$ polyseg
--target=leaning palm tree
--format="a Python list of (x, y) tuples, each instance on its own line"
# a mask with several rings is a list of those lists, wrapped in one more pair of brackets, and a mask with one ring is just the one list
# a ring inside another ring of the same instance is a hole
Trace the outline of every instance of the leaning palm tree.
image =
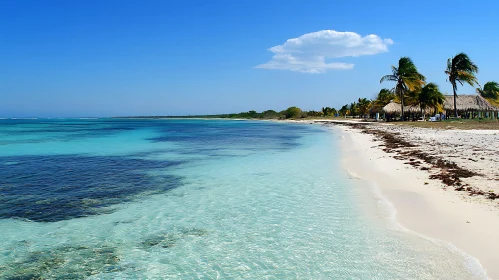
[(457, 101), (456, 103), (457, 95), (457, 85), (458, 81), (462, 86), (466, 83), (472, 86), (478, 85), (477, 77), (475, 75), (478, 71), (478, 66), (464, 53), (460, 53), (455, 56), (448, 59), (447, 64), (447, 69), (445, 72), (448, 76), (448, 81), (452, 84), (453, 88), (454, 100), (454, 115), (457, 119), (458, 116), (457, 111)]
[(495, 82), (496, 81), (492, 81), (484, 84), (483, 88), (477, 88), (477, 93), (481, 95), (481, 96), (485, 98), (498, 99), (499, 97), (499, 83)]
[(444, 102), (444, 96), (440, 91), (437, 85), (433, 83), (429, 83), (423, 87), (420, 92), (418, 98), (420, 106), (420, 107), (423, 113), (427, 107), (433, 107), (435, 114), (438, 106), (443, 104)]
[(401, 102), (401, 120), (404, 120), (404, 98), (407, 92), (415, 90), (423, 85), (425, 81), (425, 77), (419, 73), (415, 65), (409, 57), (403, 57), (399, 59), (398, 67), (392, 66), (392, 74), (383, 76), (380, 81), (380, 83), (387, 81), (392, 81), (396, 82), (394, 89), (395, 92), (398, 96)]

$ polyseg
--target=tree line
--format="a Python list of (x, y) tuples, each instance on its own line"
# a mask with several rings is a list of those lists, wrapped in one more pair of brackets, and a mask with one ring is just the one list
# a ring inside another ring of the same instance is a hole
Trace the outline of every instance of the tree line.
[[(420, 73), (411, 58), (407, 57), (403, 57), (398, 60), (398, 65), (391, 67), (391, 74), (386, 75), (381, 78), (380, 83), (387, 82), (395, 82), (394, 87), (390, 89), (382, 89), (374, 100), (368, 100), (364, 98), (359, 98), (357, 102), (344, 105), (338, 111), (339, 115), (362, 116), (366, 115), (366, 109), (376, 112), (380, 112), (383, 107), (392, 101), (400, 104), (401, 108), (401, 119), (404, 119), (404, 109), (406, 105), (418, 105), (423, 115), (427, 109), (432, 109), (435, 113), (441, 110), (445, 99), (437, 84), (431, 82), (427, 84), (425, 76)], [(447, 60), (447, 66), (445, 72), (447, 79), (451, 84), (453, 89), (454, 105), (454, 117), (458, 117), (456, 101), (457, 97), (458, 85), (468, 84), (471, 86), (478, 86), (475, 91), (494, 105), (499, 105), (499, 84), (494, 81), (487, 82), (481, 87), (476, 76), (479, 70), (477, 65), (464, 53), (460, 53)]]
[[(404, 119), (404, 108), (408, 105), (418, 105), (423, 115), (429, 109), (435, 113), (442, 111), (445, 98), (437, 84), (431, 82), (427, 83), (425, 76), (420, 73), (410, 57), (401, 57), (396, 66), (391, 66), (391, 73), (382, 77), (379, 83), (394, 82), (393, 88), (382, 88), (374, 99), (360, 98), (349, 104), (345, 104), (338, 110), (332, 107), (324, 107), (319, 111), (305, 111), (293, 106), (281, 111), (267, 110), (259, 113), (253, 110), (246, 112), (231, 114), (207, 115), (183, 116), (181, 118), (229, 118), (262, 119), (293, 119), (313, 117), (356, 116), (366, 117), (371, 113), (381, 112), (384, 106), (393, 101), (401, 105), (401, 119)], [(464, 53), (460, 53), (447, 60), (447, 66), (445, 72), (448, 82), (452, 84), (454, 100), (454, 116), (458, 118), (456, 104), (458, 85), (468, 84), (472, 86), (478, 86), (475, 91), (495, 106), (499, 106), (499, 83), (492, 81), (486, 83), (481, 87), (476, 76), (479, 70), (477, 65)], [(175, 116), (155, 117), (158, 118), (179, 118)]]
[(257, 119), (296, 119), (312, 117), (320, 117), (324, 115), (322, 112), (313, 110), (307, 111), (303, 110), (295, 106), (293, 106), (281, 111), (267, 110), (259, 113), (253, 110), (246, 112), (237, 113), (233, 114), (211, 115), (206, 117), (231, 118)]
[(295, 106), (293, 106), (281, 111), (267, 110), (262, 112), (258, 112), (254, 110), (251, 110), (247, 112), (224, 114), (197, 115), (169, 116), (145, 116), (125, 117), (128, 118), (176, 118), (174, 119), (183, 118), (211, 118), (244, 119), (295, 119), (311, 117), (322, 117), (322, 112), (315, 111), (313, 110), (309, 111), (305, 111)]

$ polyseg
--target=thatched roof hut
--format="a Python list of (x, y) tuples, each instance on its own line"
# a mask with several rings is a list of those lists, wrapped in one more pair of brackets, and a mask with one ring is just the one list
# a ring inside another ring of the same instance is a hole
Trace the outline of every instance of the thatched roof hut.
[[(499, 111), (499, 108), (498, 108), (491, 104), (484, 98), (479, 95), (476, 94), (472, 95), (457, 95), (456, 104), (457, 110), (462, 112), (463, 111), (482, 111), (480, 112), (495, 111), (495, 112)], [(443, 106), (445, 110), (454, 110), (454, 99), (453, 95), (444, 95), (445, 98)]]
[[(457, 110), (461, 112), (471, 111), (488, 112), (493, 111), (498, 113), (499, 109), (491, 104), (484, 98), (479, 95), (458, 95), (456, 100), (457, 106)], [(390, 114), (401, 114), (401, 107), (400, 103), (396, 103), (392, 101), (382, 108), (384, 112)], [(444, 95), (445, 99), (444, 100), (443, 109), (445, 110), (452, 111), (454, 108), (454, 102), (453, 95)], [(420, 113), (421, 111), (419, 105), (408, 105), (404, 107), (404, 111), (408, 113)], [(425, 113), (429, 113), (433, 111), (433, 109), (427, 108)]]
[[(400, 114), (401, 112), (401, 104), (393, 101), (383, 107), (383, 111), (386, 113), (391, 114)], [(421, 110), (419, 105), (407, 105), (405, 106), (404, 107), (404, 112), (407, 113), (421, 113)], [(429, 108), (425, 108), (425, 113), (429, 113), (434, 109)]]

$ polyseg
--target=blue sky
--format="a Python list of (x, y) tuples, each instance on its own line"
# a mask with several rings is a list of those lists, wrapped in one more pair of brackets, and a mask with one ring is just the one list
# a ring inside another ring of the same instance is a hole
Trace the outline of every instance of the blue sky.
[[(478, 78), (482, 84), (491, 80), (499, 81), (499, 58), (498, 3), (494, 1), (420, 1), (416, 2), (356, 1), (233, 0), (223, 1), (90, 1), (0, 1), (0, 117), (27, 117), (210, 114), (272, 109), (281, 110), (294, 105), (306, 110), (319, 110), (323, 106), (339, 107), (359, 97), (373, 98), (380, 88), (393, 86), (388, 83), (380, 85), (379, 80), (401, 56), (410, 56), (428, 80), (437, 83), (443, 92), (452, 92), (444, 73), (447, 58), (459, 52), (466, 52), (480, 67)], [(475, 93), (472, 87), (460, 87), (458, 93)], [(376, 35), (369, 40), (364, 37), (371, 34)], [(331, 41), (336, 46), (328, 50)]]

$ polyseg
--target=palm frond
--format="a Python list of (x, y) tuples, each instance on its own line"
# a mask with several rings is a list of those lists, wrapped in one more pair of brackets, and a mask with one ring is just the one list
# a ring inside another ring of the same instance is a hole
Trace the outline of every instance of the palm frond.
[(445, 72), (446, 74), (450, 74), (452, 71), (452, 58), (449, 58), (447, 61), (447, 68)]
[(465, 71), (471, 73), (478, 73), (479, 70), (477, 65), (469, 58), (467, 54), (463, 53), (458, 53), (453, 59), (453, 65), (454, 63), (456, 69), (463, 71)]
[(385, 81), (397, 81), (397, 77), (394, 75), (386, 75), (382, 77), (380, 81), (380, 83), (383, 83)]
[[(413, 62), (410, 57), (401, 57), (398, 62), (398, 67), (392, 66), (392, 74), (381, 77), (380, 83), (387, 81), (392, 81), (396, 82), (394, 90), (395, 96), (402, 101), (404, 101), (404, 98), (408, 92), (412, 91), (416, 91), (425, 84), (425, 77), (418, 72), (417, 68)], [(403, 113), (403, 102), (401, 104)]]
[(484, 84), (483, 89), (482, 88), (478, 88), (477, 91), (480, 95), (486, 98), (495, 99), (499, 99), (499, 83), (495, 82), (496, 81), (491, 81)]
[(442, 93), (440, 91), (438, 85), (437, 85), (433, 83), (429, 83), (423, 87), (419, 93), (418, 98), (419, 103), (422, 108), (430, 107), (434, 107), (434, 108), (444, 103), (444, 97)]
[(478, 85), (478, 81), (476, 76), (472, 73), (466, 71), (460, 70), (458, 70), (456, 80), (463, 84), (463, 82), (467, 83), (472, 86)]
[(455, 94), (457, 91), (457, 83), (464, 85), (465, 82), (472, 86), (478, 85), (478, 81), (475, 74), (478, 73), (478, 66), (464, 53), (460, 53), (447, 60), (447, 68), (445, 72), (448, 76), (448, 80), (452, 85)]
[(398, 68), (392, 65), (391, 67), (392, 71), (392, 75), (397, 75), (398, 71)]

